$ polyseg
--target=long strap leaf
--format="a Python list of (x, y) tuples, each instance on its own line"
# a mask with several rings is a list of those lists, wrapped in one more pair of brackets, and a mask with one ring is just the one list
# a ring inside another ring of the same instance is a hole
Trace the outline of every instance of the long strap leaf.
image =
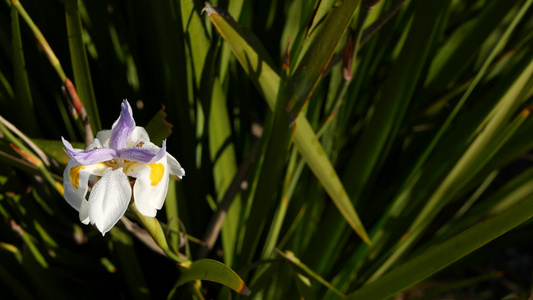
[[(228, 43), (234, 54), (257, 87), (263, 94), (270, 108), (274, 108), (279, 88), (280, 77), (265, 49), (254, 35), (240, 26), (229, 16), (222, 13), (206, 4), (206, 10), (210, 19), (224, 39)], [(294, 135), (294, 144), (310, 168), (328, 193), (343, 216), (350, 225), (365, 242), (370, 243), (368, 236), (333, 166), (327, 157), (320, 143), (305, 116), (300, 116), (295, 121), (296, 129)]]

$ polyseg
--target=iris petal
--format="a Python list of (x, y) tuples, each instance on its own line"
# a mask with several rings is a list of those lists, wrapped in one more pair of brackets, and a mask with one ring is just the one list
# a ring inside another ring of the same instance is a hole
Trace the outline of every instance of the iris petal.
[(100, 141), (103, 148), (109, 148), (109, 144), (112, 132), (111, 130), (102, 130), (97, 133), (96, 138), (97, 139)]
[(88, 208), (88, 203), (86, 199), (86, 195), (88, 190), (88, 182), (91, 175), (101, 176), (108, 167), (101, 163), (87, 166), (81, 165), (73, 160), (70, 160), (63, 173), (64, 183), (63, 185), (64, 189), (64, 196), (68, 203), (79, 212), (80, 221), (87, 225), (89, 221)]
[(150, 217), (155, 217), (158, 210), (162, 208), (168, 191), (169, 174), (166, 156), (156, 162), (151, 164), (135, 164), (127, 174), (137, 178), (133, 190), (134, 199), (136, 207), (141, 214)]
[(66, 149), (66, 154), (73, 160), (80, 164), (86, 165), (90, 165), (110, 160), (117, 156), (116, 151), (112, 149), (108, 148), (99, 148), (88, 150), (74, 149), (70, 143), (63, 138), (62, 139), (64, 145)]
[(98, 148), (103, 148), (103, 146), (101, 142), (98, 138), (95, 138), (86, 148), (85, 150), (92, 150)]
[(69, 160), (68, 164), (64, 171), (63, 175), (64, 181), (63, 188), (64, 186), (64, 197), (69, 204), (80, 213), (80, 221), (86, 224), (89, 223), (87, 219), (88, 215), (82, 214), (82, 206), (87, 206), (87, 201), (85, 198), (88, 188), (88, 181), (89, 175), (85, 176), (85, 173), (79, 174), (77, 178), (77, 182), (72, 183), (71, 176), (71, 170), (79, 166), (80, 165), (73, 160)]
[(126, 211), (130, 201), (132, 192), (129, 180), (121, 168), (117, 169), (118, 170), (107, 169), (100, 180), (96, 183), (91, 192), (88, 205), (88, 210), (91, 224), (95, 224), (104, 236), (120, 219)]
[(184, 175), (185, 177), (185, 172), (184, 168), (182, 168), (180, 164), (173, 156), (168, 153), (167, 154), (167, 161), (170, 171), (169, 169), (169, 173), (178, 177), (179, 177), (181, 180)]
[(122, 110), (120, 116), (117, 120), (113, 125), (109, 144), (109, 147), (116, 150), (126, 148), (131, 137), (132, 133), (136, 126), (135, 122), (132, 116), (132, 111), (131, 107), (125, 99), (121, 105)]
[(141, 163), (151, 163), (160, 160), (166, 153), (166, 143), (164, 140), (162, 149), (149, 142), (144, 144), (140, 147), (128, 148), (120, 151), (119, 157), (123, 159), (134, 161)]
[(130, 140), (127, 146), (129, 148), (135, 147), (141, 143), (149, 143), (150, 139), (148, 134), (146, 130), (142, 127), (138, 126), (136, 126), (131, 135)]

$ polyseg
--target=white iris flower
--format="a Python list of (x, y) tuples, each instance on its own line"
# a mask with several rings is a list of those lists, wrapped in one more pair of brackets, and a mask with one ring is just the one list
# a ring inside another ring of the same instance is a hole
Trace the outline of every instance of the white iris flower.
[[(143, 127), (136, 126), (129, 103), (125, 99), (121, 105), (122, 110), (120, 116), (113, 125), (111, 130), (104, 130), (97, 133), (96, 137), (86, 149), (74, 149), (69, 142), (62, 138), (67, 154), (70, 159), (63, 175), (64, 179), (64, 196), (68, 203), (78, 211), (81, 222), (95, 224), (104, 236), (119, 220), (128, 208), (132, 194), (132, 188), (128, 176), (136, 178), (133, 188), (133, 195), (136, 207), (141, 214), (150, 217), (155, 217), (157, 210), (161, 209), (168, 191), (169, 175), (176, 175), (181, 179), (185, 174), (184, 170), (176, 159), (166, 151), (166, 141), (163, 141), (161, 148), (150, 142), (148, 134)], [(101, 177), (93, 187), (87, 201), (88, 181), (92, 174)]]

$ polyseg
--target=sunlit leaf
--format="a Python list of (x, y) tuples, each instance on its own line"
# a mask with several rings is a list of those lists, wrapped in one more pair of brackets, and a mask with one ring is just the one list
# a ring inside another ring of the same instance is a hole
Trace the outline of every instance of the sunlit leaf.
[(250, 291), (240, 277), (232, 270), (224, 264), (214, 260), (208, 259), (202, 259), (196, 261), (184, 268), (176, 285), (177, 286), (183, 285), (184, 283), (196, 280), (204, 280), (216, 282), (224, 285), (243, 295), (250, 295)]

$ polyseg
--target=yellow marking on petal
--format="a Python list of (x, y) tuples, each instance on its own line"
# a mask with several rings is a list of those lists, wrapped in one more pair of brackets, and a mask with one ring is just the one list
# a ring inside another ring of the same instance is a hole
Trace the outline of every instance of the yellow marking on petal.
[(135, 146), (137, 147), (142, 147), (144, 144), (144, 142), (142, 141)]
[(79, 173), (81, 169), (85, 169), (83, 165), (80, 165), (72, 168), (71, 169), (69, 173), (69, 176), (72, 183), (75, 188), (78, 189), (79, 185)]
[(164, 172), (164, 168), (163, 164), (159, 163), (153, 163), (148, 165), (151, 167), (150, 176), (151, 184), (152, 186), (156, 186), (162, 180)]

